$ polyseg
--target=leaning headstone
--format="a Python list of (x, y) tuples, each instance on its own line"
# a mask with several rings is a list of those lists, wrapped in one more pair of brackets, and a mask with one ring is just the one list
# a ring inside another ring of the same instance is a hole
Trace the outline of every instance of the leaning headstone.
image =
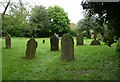
[(55, 33), (50, 39), (51, 49), (51, 51), (58, 51), (59, 49), (59, 39), (56, 35)]
[(71, 35), (67, 33), (68, 34), (63, 35), (62, 39), (61, 40), (61, 59), (64, 60), (70, 60), (74, 59), (74, 41)]
[(81, 34), (77, 34), (76, 37), (76, 41), (77, 45), (83, 45), (83, 35)]
[(11, 37), (8, 33), (5, 38), (6, 46), (6, 48), (11, 48)]
[(96, 40), (97, 34), (96, 36), (96, 32), (93, 37), (94, 39), (91, 43), (90, 45), (99, 45), (102, 44), (98, 41), (100, 40)]
[(30, 59), (34, 58), (35, 57), (36, 49), (38, 44), (33, 37), (29, 40), (28, 39), (27, 46), (25, 54), (25, 58)]

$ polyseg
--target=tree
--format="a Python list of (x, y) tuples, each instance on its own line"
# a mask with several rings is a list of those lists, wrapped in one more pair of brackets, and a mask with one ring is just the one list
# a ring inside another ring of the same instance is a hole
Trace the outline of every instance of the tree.
[(40, 6), (36, 6), (33, 8), (32, 9), (30, 19), (31, 28), (33, 29), (33, 33), (34, 35), (32, 36), (44, 37), (49, 36), (49, 21), (47, 9), (43, 6), (41, 4)]
[(2, 18), (3, 18), (7, 10), (10, 3), (10, 0), (7, 2), (7, 6), (6, 4), (5, 9), (2, 14)]
[(106, 24), (107, 25), (109, 30), (110, 30), (109, 34), (109, 38), (108, 43), (110, 47), (113, 42), (114, 44), (113, 37), (116, 36), (117, 36), (117, 40), (119, 36), (120, 38), (120, 30), (119, 32), (120, 28), (120, 21), (119, 23), (120, 19), (120, 15), (119, 17), (120, 13), (120, 8), (119, 10), (120, 5), (120, 2), (112, 2), (114, 3), (108, 2), (89, 2), (86, 0), (87, 1), (84, 0), (82, 3), (83, 9), (85, 9), (85, 10), (90, 12), (89, 15), (90, 16), (94, 16), (92, 15), (98, 14), (97, 20), (95, 21), (99, 22), (100, 25), (102, 25)]
[(119, 23), (120, 19), (120, 15), (119, 17), (120, 13), (120, 8), (119, 10), (120, 5), (120, 2), (112, 2), (114, 3), (108, 2), (89, 2), (86, 0), (87, 1), (84, 0), (84, 2), (82, 2), (83, 9), (85, 9), (85, 10), (90, 12), (89, 15), (92, 16), (96, 14), (98, 14), (97, 21), (98, 21), (100, 25), (106, 24), (111, 31), (113, 32), (112, 35), (116, 35), (116, 36), (120, 37), (120, 30), (119, 32), (120, 28), (120, 21)]
[(25, 30), (28, 26), (27, 18), (29, 15), (29, 13), (25, 7), (25, 6), (21, 1), (22, 0), (18, 0), (20, 1), (18, 3), (11, 2), (9, 5), (9, 9), (8, 14), (6, 14), (4, 15), (4, 19), (2, 19), (2, 24), (3, 34), (7, 32), (8, 33), (12, 36), (24, 36), (24, 32), (23, 34), (24, 28)]
[(78, 21), (77, 26), (78, 32), (83, 32), (84, 30), (87, 34), (87, 38), (90, 38), (91, 34), (90, 36), (90, 30), (93, 30), (95, 34), (95, 31), (99, 32), (103, 31), (102, 25), (101, 27), (95, 20), (96, 19), (95, 15), (93, 18), (93, 16), (91, 17), (89, 16), (89, 12), (85, 12), (84, 15), (84, 19)]
[(50, 27), (52, 34), (57, 33), (61, 36), (66, 33), (69, 32), (70, 21), (67, 14), (64, 10), (64, 9), (60, 7), (55, 5), (56, 6), (51, 7), (51, 5), (48, 9), (48, 14), (50, 23)]

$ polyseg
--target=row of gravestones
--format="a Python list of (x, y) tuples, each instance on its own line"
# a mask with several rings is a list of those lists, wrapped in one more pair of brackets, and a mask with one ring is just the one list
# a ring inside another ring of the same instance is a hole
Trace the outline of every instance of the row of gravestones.
[[(68, 33), (64, 35), (63, 36), (61, 39), (61, 59), (64, 60), (69, 60), (74, 59), (74, 42), (73, 37), (69, 34)], [(32, 39), (31, 37), (29, 41), (28, 39), (27, 46), (25, 54), (25, 58), (30, 59), (34, 58), (35, 56), (35, 54), (38, 43), (36, 42), (34, 37), (32, 37)], [(51, 49), (51, 51), (58, 51), (59, 49), (59, 40), (58, 35), (57, 37), (55, 33), (50, 39)], [(11, 48), (11, 38), (9, 34), (7, 34), (6, 39), (6, 48)], [(83, 38), (82, 34), (78, 34), (80, 35), (77, 35), (76, 40), (77, 38), (77, 45), (83, 45)], [(96, 41), (98, 40), (94, 40), (91, 42)]]

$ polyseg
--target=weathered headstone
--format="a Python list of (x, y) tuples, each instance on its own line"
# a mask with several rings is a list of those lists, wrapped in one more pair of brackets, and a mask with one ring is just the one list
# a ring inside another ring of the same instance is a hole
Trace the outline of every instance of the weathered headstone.
[(68, 34), (63, 35), (62, 39), (61, 40), (61, 59), (64, 60), (70, 60), (74, 59), (74, 41), (71, 35), (67, 33)]
[(84, 44), (83, 41), (83, 35), (81, 34), (77, 34), (76, 37), (76, 41), (77, 45), (83, 45)]
[(27, 46), (25, 54), (25, 58), (30, 59), (34, 58), (35, 57), (36, 49), (38, 44), (33, 37), (29, 40), (28, 39)]
[(101, 43), (97, 40), (93, 40), (90, 45), (100, 45)]
[(11, 37), (8, 33), (5, 38), (6, 46), (6, 48), (11, 48)]
[(44, 45), (45, 41), (43, 38), (43, 43)]
[(59, 39), (56, 35), (55, 33), (50, 39), (51, 49), (51, 51), (58, 51), (59, 49)]
[(90, 45), (99, 45), (102, 44), (98, 41), (100, 40), (96, 40), (97, 34), (95, 32), (93, 38), (95, 39), (92, 41)]

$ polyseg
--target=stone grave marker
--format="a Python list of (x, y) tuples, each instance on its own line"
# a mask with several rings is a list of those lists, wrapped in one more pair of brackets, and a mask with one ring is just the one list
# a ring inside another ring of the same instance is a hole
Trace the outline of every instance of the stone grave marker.
[(50, 39), (50, 41), (51, 49), (49, 50), (54, 51), (58, 51), (59, 49), (59, 39), (56, 35), (55, 33)]
[(36, 49), (38, 44), (36, 40), (35, 42), (35, 38), (32, 37), (32, 39), (31, 37), (29, 41), (28, 39), (27, 46), (25, 54), (25, 58), (27, 59), (31, 59), (35, 57)]
[(43, 43), (44, 45), (45, 41), (43, 38)]
[(81, 34), (77, 34), (76, 37), (76, 44), (79, 45), (83, 45), (84, 44), (83, 41), (83, 35)]
[(6, 48), (11, 48), (11, 37), (8, 33), (5, 38)]
[(95, 39), (92, 41), (90, 45), (99, 45), (102, 44), (98, 41), (100, 40), (96, 40), (97, 34), (95, 32), (93, 38)]
[(71, 35), (67, 33), (68, 34), (63, 35), (62, 39), (61, 40), (61, 59), (64, 60), (73, 60), (74, 58), (74, 41)]

